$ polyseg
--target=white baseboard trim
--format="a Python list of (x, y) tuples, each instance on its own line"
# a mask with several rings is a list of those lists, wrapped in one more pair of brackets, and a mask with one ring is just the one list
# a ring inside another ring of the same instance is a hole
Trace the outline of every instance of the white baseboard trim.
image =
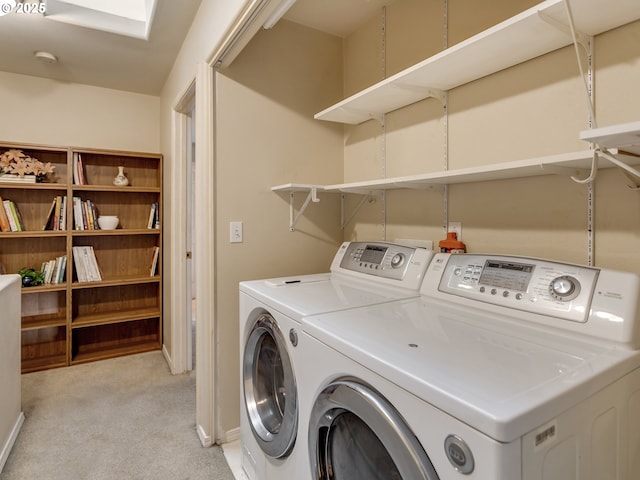
[(17, 438), (24, 422), (25, 417), (23, 412), (20, 412), (11, 433), (1, 451), (0, 456), (0, 473), (1, 473)]
[(224, 444), (225, 443), (229, 443), (240, 440), (240, 428), (238, 427), (236, 428), (225, 432), (224, 436), (225, 437), (220, 439), (220, 443)]
[(201, 425), (197, 425), (196, 430), (199, 438), (203, 447), (209, 447), (213, 445), (212, 438), (208, 435), (207, 435), (205, 430)]
[(162, 352), (165, 359), (169, 367), (172, 374), (174, 375), (178, 372), (175, 372), (173, 363), (168, 351), (166, 347), (167, 346), (163, 344), (162, 348)]

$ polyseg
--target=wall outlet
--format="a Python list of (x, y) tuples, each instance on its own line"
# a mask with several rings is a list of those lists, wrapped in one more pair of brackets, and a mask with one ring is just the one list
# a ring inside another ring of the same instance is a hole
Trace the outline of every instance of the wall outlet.
[(230, 224), (230, 243), (243, 243), (243, 221), (231, 221)]
[(462, 222), (448, 222), (447, 232), (455, 232), (457, 236), (457, 240), (462, 241)]

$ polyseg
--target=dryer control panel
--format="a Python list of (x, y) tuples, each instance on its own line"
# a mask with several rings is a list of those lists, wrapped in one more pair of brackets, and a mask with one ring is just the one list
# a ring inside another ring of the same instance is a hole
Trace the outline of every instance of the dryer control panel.
[(579, 322), (586, 322), (599, 271), (598, 269), (537, 259), (503, 256), (467, 255), (451, 255), (443, 272), (438, 288), (441, 291), (492, 304), (504, 306)]
[(460, 306), (469, 315), (496, 314), (502, 320), (519, 322), (526, 321), (542, 327), (549, 327), (618, 343), (640, 351), (640, 275), (635, 273), (603, 269), (534, 258), (496, 255), (436, 253), (430, 263), (420, 288), (420, 293), (426, 302), (432, 299), (452, 307)]
[[(331, 268), (332, 272), (355, 272), (393, 280), (403, 280), (408, 277), (416, 277), (421, 280), (432, 255), (431, 251), (407, 246), (383, 242), (345, 242), (340, 248), (335, 257)], [(418, 282), (416, 289), (420, 286)]]

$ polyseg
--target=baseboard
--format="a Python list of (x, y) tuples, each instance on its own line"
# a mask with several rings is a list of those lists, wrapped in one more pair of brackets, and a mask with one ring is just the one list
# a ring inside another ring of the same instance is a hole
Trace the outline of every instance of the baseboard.
[[(217, 438), (215, 443), (219, 445), (236, 441), (240, 440), (240, 429), (239, 427), (225, 432)], [(207, 435), (202, 427), (199, 424), (196, 429), (202, 445), (206, 447), (213, 445), (213, 442), (210, 436)]]
[(219, 443), (230, 443), (236, 441), (240, 439), (240, 428), (238, 427), (233, 429), (226, 432), (225, 432), (224, 436), (225, 437), (220, 439)]
[(203, 447), (209, 447), (213, 445), (211, 437), (207, 435), (205, 431), (201, 425), (197, 425), (196, 429), (199, 438)]
[(166, 345), (163, 344), (162, 348), (162, 352), (165, 359), (169, 367), (172, 374), (175, 374), (174, 367), (172, 360), (167, 349), (166, 350)]
[(11, 433), (2, 449), (0, 453), (0, 473), (1, 473), (12, 449), (15, 442), (18, 436), (25, 419), (23, 412), (20, 412)]

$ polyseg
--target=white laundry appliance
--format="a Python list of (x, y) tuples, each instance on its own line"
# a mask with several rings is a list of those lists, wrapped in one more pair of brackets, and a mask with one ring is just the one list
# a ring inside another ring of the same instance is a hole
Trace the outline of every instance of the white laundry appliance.
[[(296, 479), (301, 480), (309, 477), (309, 463), (306, 445), (307, 438), (306, 419), (311, 405), (303, 405), (299, 400), (299, 392), (305, 388), (305, 379), (298, 374), (298, 365), (303, 357), (307, 358), (299, 334), (302, 318), (309, 315), (383, 303), (418, 296), (421, 283), (433, 252), (424, 249), (379, 242), (344, 242), (333, 259), (329, 273), (240, 282), (241, 422), (241, 444), (243, 469), (250, 480)], [(304, 427), (304, 435), (299, 434), (300, 426)]]
[(634, 480), (640, 478), (640, 278), (633, 274), (527, 258), (504, 256), (435, 254), (426, 274), (420, 297), (305, 318), (301, 335), (306, 357), (299, 365), (299, 374), (316, 387), (303, 390), (301, 402), (312, 402), (308, 431), (308, 450), (312, 479), (495, 480)]

